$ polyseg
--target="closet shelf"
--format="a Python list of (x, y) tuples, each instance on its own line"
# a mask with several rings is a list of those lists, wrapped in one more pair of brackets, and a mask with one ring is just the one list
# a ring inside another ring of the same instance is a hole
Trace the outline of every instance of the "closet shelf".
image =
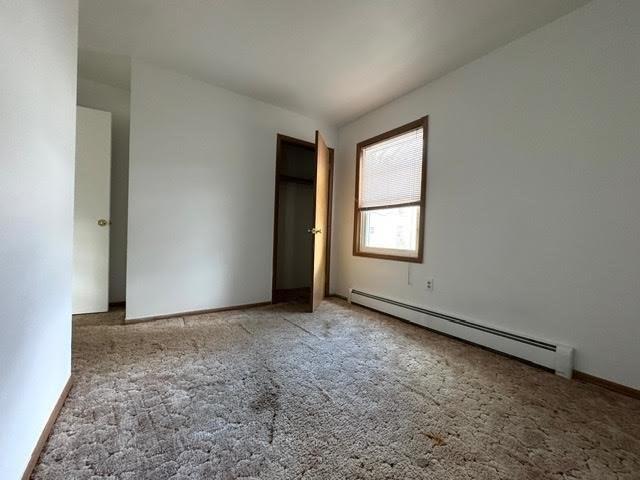
[(293, 176), (283, 174), (279, 174), (279, 181), (283, 181), (287, 182), (303, 184), (308, 185), (313, 185), (313, 180), (309, 179), (301, 178)]

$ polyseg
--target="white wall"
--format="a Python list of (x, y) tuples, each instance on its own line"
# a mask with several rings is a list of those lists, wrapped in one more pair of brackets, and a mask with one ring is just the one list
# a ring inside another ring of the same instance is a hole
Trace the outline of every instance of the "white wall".
[(112, 112), (112, 157), (111, 180), (111, 212), (109, 272), (109, 302), (125, 302), (126, 281), (127, 210), (128, 206), (128, 187), (130, 96), (129, 91), (104, 84), (88, 79), (78, 78), (77, 101), (79, 105)]
[(9, 480), (20, 479), (41, 433), (70, 375), (71, 359), (71, 284), (76, 92), (76, 73), (78, 0), (22, 0), (0, 4), (0, 337), (0, 478)]
[[(596, 1), (444, 77), (389, 104), (340, 129), (336, 167), (333, 284), (344, 295), (350, 286), (464, 316), (512, 330), (573, 345), (577, 350), (576, 369), (634, 387), (640, 388), (640, 183), (640, 1)], [(360, 141), (426, 115), (430, 116), (429, 168), (424, 264), (414, 265), (352, 256), (355, 145)], [(435, 290), (429, 294), (424, 287), (427, 278), (435, 278)]]
[(267, 301), (271, 296), (275, 157), (277, 132), (313, 142), (315, 129), (320, 129), (333, 147), (336, 132), (322, 123), (288, 111), (193, 79), (178, 73), (134, 61), (132, 67), (128, 250), (127, 267), (127, 319)]

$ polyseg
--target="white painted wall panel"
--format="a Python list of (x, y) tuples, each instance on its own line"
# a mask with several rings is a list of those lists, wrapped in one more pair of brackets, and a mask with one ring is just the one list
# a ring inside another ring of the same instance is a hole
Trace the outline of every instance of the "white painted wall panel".
[[(545, 338), (576, 347), (576, 369), (636, 388), (640, 387), (640, 230), (640, 136), (637, 129), (640, 124), (640, 2), (598, 0), (498, 50), (341, 128), (336, 166), (333, 284), (342, 295), (352, 287), (463, 316), (536, 337)], [(355, 143), (428, 114), (430, 118), (429, 168), (424, 264), (418, 265), (352, 256)], [(426, 292), (426, 279), (435, 278), (434, 292)]]
[(128, 245), (127, 260), (127, 319), (266, 301), (271, 297), (275, 161), (277, 132), (313, 142), (315, 130), (320, 129), (333, 147), (336, 136), (335, 130), (323, 123), (191, 78), (182, 74), (134, 61), (132, 67)]
[(75, 150), (76, 84), (78, 0), (21, 0), (0, 3), (0, 374), (0, 478), (10, 480), (21, 478), (36, 443), (71, 373), (71, 304), (73, 208)]

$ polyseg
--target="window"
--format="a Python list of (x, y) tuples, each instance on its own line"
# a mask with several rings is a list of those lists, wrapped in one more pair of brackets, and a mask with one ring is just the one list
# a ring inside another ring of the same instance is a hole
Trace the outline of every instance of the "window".
[(354, 255), (421, 263), (423, 254), (424, 211), (425, 205), (428, 116), (416, 121), (357, 144), (355, 213), (354, 232)]

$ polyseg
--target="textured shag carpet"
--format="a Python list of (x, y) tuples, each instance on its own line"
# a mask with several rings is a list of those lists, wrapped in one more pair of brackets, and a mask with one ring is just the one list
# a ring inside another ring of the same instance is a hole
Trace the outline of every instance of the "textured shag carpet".
[(80, 317), (74, 320), (74, 368), (75, 382), (33, 475), (34, 479), (296, 479), (594, 479), (640, 479), (640, 401), (587, 384), (568, 381), (522, 363), (337, 300), (325, 301), (316, 314), (303, 313), (298, 305), (283, 305), (120, 326), (121, 313)]

